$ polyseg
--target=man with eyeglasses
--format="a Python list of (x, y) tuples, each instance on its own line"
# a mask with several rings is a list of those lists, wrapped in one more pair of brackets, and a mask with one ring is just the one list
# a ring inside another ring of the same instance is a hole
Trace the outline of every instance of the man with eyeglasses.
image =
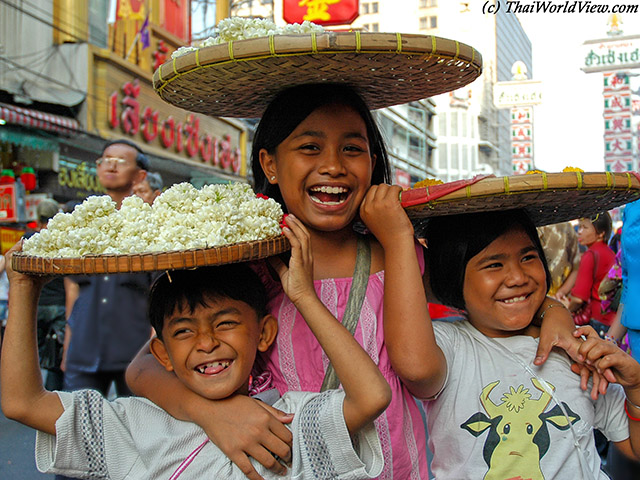
[(149, 161), (140, 148), (134, 143), (125, 139), (108, 141), (104, 148), (101, 157), (96, 160), (97, 173), (98, 179), (108, 194), (116, 203), (119, 208), (123, 199), (132, 194), (135, 185), (145, 180), (149, 167)]
[[(65, 390), (71, 391), (86, 388), (99, 390), (106, 396), (113, 381), (118, 396), (131, 394), (125, 383), (125, 369), (130, 361), (152, 335), (146, 315), (147, 292), (151, 283), (151, 275), (146, 273), (131, 274), (113, 274), (98, 276), (83, 276), (65, 277), (67, 317), (63, 363)], [(101, 157), (96, 161), (98, 179), (119, 208), (124, 198), (132, 194), (134, 185), (146, 179), (149, 161), (140, 148), (133, 142), (123, 139), (108, 142), (104, 148)]]

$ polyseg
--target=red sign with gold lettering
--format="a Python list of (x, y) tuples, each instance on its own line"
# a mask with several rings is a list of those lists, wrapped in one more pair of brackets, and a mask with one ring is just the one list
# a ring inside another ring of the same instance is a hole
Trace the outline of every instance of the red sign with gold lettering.
[(283, 17), (289, 23), (300, 23), (307, 20), (320, 25), (345, 25), (350, 24), (358, 17), (359, 11), (359, 4), (358, 0), (284, 0), (283, 5)]
[(18, 220), (17, 216), (16, 193), (16, 188), (15, 184), (5, 184), (0, 186), (0, 222), (17, 222)]

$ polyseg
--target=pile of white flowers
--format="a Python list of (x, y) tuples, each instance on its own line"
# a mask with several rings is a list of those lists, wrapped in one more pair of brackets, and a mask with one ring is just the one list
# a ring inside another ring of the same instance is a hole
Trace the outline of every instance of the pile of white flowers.
[(217, 35), (206, 39), (195, 46), (189, 46), (181, 47), (172, 53), (172, 58), (175, 58), (200, 48), (227, 42), (261, 37), (265, 37), (270, 35), (295, 34), (321, 33), (326, 30), (321, 26), (305, 20), (301, 24), (295, 23), (279, 27), (271, 21), (266, 19), (253, 19), (237, 17), (222, 19), (217, 26)]
[(23, 250), (26, 254), (42, 257), (78, 257), (90, 254), (133, 254), (213, 247), (240, 242), (260, 240), (277, 236), (281, 233), (280, 223), (283, 216), (281, 206), (272, 199), (256, 197), (250, 186), (242, 183), (208, 185), (199, 190), (188, 183), (181, 183), (173, 186), (160, 195), (151, 206), (135, 195), (124, 199), (119, 210), (109, 196), (90, 196), (71, 213), (58, 213), (50, 221), (47, 228), (24, 241)]

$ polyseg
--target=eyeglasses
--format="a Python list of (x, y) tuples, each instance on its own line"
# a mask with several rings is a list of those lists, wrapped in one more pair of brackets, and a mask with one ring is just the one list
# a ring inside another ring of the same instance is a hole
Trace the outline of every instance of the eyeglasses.
[(122, 167), (128, 164), (127, 159), (120, 158), (116, 157), (101, 157), (96, 160), (96, 166), (111, 166)]

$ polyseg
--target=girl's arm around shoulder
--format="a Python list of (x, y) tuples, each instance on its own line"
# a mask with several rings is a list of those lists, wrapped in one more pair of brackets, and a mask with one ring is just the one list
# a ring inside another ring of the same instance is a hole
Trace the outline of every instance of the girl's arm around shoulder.
[(250, 462), (250, 456), (274, 473), (281, 474), (285, 473), (285, 467), (272, 456), (277, 455), (286, 461), (290, 461), (291, 455), (290, 445), (292, 440), (291, 433), (283, 423), (290, 423), (293, 417), (250, 397), (239, 395), (219, 400), (208, 400), (189, 389), (171, 372), (166, 371), (155, 359), (146, 344), (128, 367), (126, 375), (127, 383), (135, 394), (146, 397), (164, 409), (171, 415), (178, 419), (195, 423), (203, 429), (214, 444), (252, 480), (262, 479)]
[(369, 190), (360, 210), (362, 219), (380, 243), (384, 250), (385, 281), (384, 292), (384, 323), (385, 341), (392, 367), (412, 394), (421, 399), (430, 398), (441, 389), (446, 375), (446, 362), (441, 350), (436, 343), (428, 311), (428, 305), (416, 251), (413, 227), (399, 201), (399, 195), (402, 189), (396, 186), (376, 185)]

